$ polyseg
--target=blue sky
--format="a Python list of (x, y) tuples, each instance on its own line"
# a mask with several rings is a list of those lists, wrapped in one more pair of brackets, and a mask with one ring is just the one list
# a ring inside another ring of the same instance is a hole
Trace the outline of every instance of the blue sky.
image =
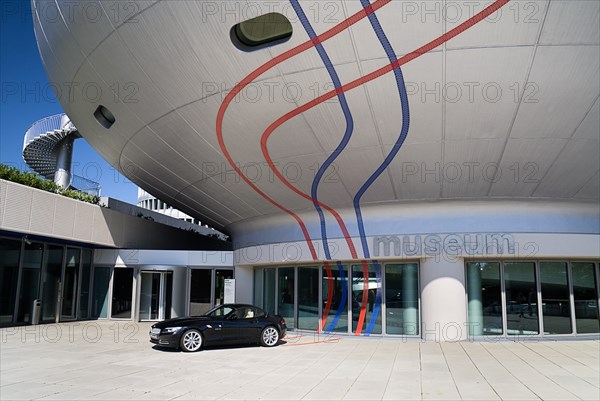
[[(0, 162), (24, 169), (28, 169), (21, 156), (24, 135), (31, 124), (44, 117), (64, 112), (51, 89), (38, 50), (34, 33), (29, 0), (2, 0), (0, 7), (1, 52), (0, 59), (1, 92), (0, 105)], [(119, 173), (95, 152), (93, 148), (83, 138), (75, 141), (75, 149), (73, 159), (73, 173), (101, 183), (102, 196), (108, 196), (132, 203), (136, 203), (137, 195), (137, 187)]]

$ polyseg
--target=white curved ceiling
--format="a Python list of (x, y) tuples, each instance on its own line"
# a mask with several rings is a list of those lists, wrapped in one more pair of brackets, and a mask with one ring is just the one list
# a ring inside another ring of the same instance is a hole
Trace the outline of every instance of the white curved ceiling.
[[(219, 146), (216, 134), (216, 116), (226, 92), (260, 65), (310, 39), (288, 2), (214, 1), (146, 1), (124, 2), (102, 0), (77, 12), (68, 1), (57, 1), (62, 18), (51, 18), (49, 1), (34, 1), (36, 37), (50, 80), (60, 85), (59, 100), (82, 134), (105, 158), (145, 190), (188, 213), (221, 228), (240, 220), (280, 211), (234, 174)], [(410, 108), (410, 128), (407, 139), (388, 168), (365, 193), (361, 204), (413, 200), (513, 198), (599, 199), (600, 1), (511, 1), (497, 13), (434, 50), (402, 66)], [(312, 210), (312, 203), (294, 193), (270, 173), (260, 149), (260, 137), (269, 124), (299, 106), (332, 89), (331, 78), (314, 47), (265, 72), (227, 109), (223, 123), (224, 141), (233, 158), (263, 192), (290, 210)], [(393, 72), (345, 93), (354, 124), (352, 138), (319, 185), (319, 200), (333, 207), (351, 207), (354, 195), (389, 153), (399, 135), (403, 117)], [(342, 140), (347, 124), (339, 102), (333, 98), (284, 123), (268, 141), (269, 152), (288, 179), (302, 191), (309, 194), (315, 172)], [(443, 34), (493, 2), (393, 1), (375, 12), (398, 58)], [(367, 17), (323, 44), (343, 85), (390, 63)], [(232, 25), (256, 15), (260, 12), (283, 11), (291, 20), (294, 32), (289, 42), (253, 52), (242, 52), (233, 46), (229, 34)], [(301, 0), (301, 4), (318, 35), (362, 9), (359, 0), (317, 1)], [(118, 121), (107, 131), (92, 116), (99, 103), (110, 109)]]

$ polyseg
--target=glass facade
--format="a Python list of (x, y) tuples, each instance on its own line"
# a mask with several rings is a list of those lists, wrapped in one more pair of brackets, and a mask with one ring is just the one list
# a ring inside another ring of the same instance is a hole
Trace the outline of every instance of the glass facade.
[[(322, 294), (323, 316), (326, 316), (323, 329), (328, 332), (348, 332), (348, 292), (348, 266), (339, 263), (323, 267), (322, 275), (323, 279)], [(329, 303), (330, 307), (326, 308)]]
[(332, 262), (319, 266), (306, 266), (258, 267), (254, 269), (254, 303), (258, 306), (268, 305), (274, 301), (276, 308), (274, 312), (285, 318), (288, 328), (324, 332), (368, 335), (377, 334), (418, 336), (420, 331), (419, 267), (417, 263), (384, 263), (346, 264), (339, 262)]
[(576, 328), (578, 333), (596, 333), (600, 332), (600, 325), (597, 293), (598, 289), (598, 278), (593, 263), (587, 263), (573, 262), (571, 266), (572, 270), (573, 292), (575, 307)]
[(471, 263), (467, 263), (467, 275), (469, 327), (469, 335), (495, 335), (502, 334), (503, 330), (502, 321), (502, 308), (500, 270), (500, 264), (497, 262), (481, 262)]
[(418, 298), (419, 294), (418, 271), (418, 264), (389, 264), (385, 266), (385, 286), (386, 334), (407, 335), (419, 335), (419, 307)]
[(278, 296), (278, 314), (282, 316), (290, 327), (295, 327), (294, 301), (295, 297), (295, 269), (292, 267), (288, 267), (279, 269)]
[(351, 294), (352, 310), (352, 332), (357, 334), (364, 333), (382, 334), (381, 309), (381, 268), (377, 263), (376, 265), (365, 263), (358, 265), (352, 265), (352, 290)]
[(540, 262), (540, 277), (542, 302), (541, 300), (543, 320), (544, 334), (568, 334), (572, 333), (571, 317), (571, 309), (567, 273), (567, 264), (563, 262)]
[(41, 300), (40, 323), (50, 323), (89, 318), (89, 293), (93, 254), (92, 249), (33, 241), (25, 236), (18, 239), (0, 237), (0, 326), (31, 324), (34, 300)]
[(540, 335), (566, 335), (596, 333), (600, 333), (600, 317), (598, 313), (598, 299), (600, 295), (597, 278), (598, 264), (591, 262), (546, 261), (502, 262), (478, 261), (480, 262), (467, 262), (466, 267), (469, 327), (471, 335)]
[[(315, 266), (305, 267), (298, 270), (298, 328), (302, 329), (319, 330), (319, 325), (319, 268)], [(266, 269), (264, 274), (271, 273), (275, 273), (274, 269)]]

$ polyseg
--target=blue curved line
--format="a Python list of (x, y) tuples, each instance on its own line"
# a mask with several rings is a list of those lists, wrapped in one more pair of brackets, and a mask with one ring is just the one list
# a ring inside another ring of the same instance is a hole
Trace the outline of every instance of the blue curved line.
[[(410, 122), (409, 105), (403, 75), (400, 67), (393, 69), (400, 97), (402, 113), (402, 126), (400, 134), (390, 153), (386, 156), (385, 160), (367, 180), (359, 190), (355, 196), (353, 202), (358, 224), (360, 238), (365, 258), (370, 258), (370, 254), (366, 238), (360, 205), (360, 200), (366, 191), (383, 172), (396, 156), (408, 134)], [(390, 62), (394, 62), (398, 59), (377, 18), (376, 13), (374, 12), (367, 16), (378, 39), (383, 47)], [(373, 329), (377, 319), (381, 302), (381, 289), (378, 285), (375, 306), (368, 326), (365, 335), (369, 335)], [(374, 260), (377, 284), (381, 283), (381, 268), (378, 262)], [(361, 0), (361, 4), (365, 9), (372, 4), (367, 0)]]
[[(311, 196), (313, 199), (313, 204), (319, 216), (321, 231), (321, 236), (326, 259), (331, 261), (331, 256), (327, 238), (327, 231), (325, 218), (322, 210), (317, 200), (319, 183), (326, 170), (346, 147), (352, 135), (353, 129), (353, 119), (344, 93), (339, 93), (338, 97), (346, 122), (346, 129), (342, 140), (335, 150), (326, 160), (317, 172), (311, 186)], [(335, 327), (343, 311), (347, 298), (347, 286), (343, 265), (338, 260), (337, 264), (342, 286), (342, 297), (335, 316), (325, 333), (332, 331)], [(336, 89), (342, 86), (337, 73), (327, 53), (321, 43), (316, 43), (315, 47), (331, 78), (334, 86)], [(315, 32), (298, 1), (299, 0), (290, 0), (291, 5), (311, 40), (317, 37)]]

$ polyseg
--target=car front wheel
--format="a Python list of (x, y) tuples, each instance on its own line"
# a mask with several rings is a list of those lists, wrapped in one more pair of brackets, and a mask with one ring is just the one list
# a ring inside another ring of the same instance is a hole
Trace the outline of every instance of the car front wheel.
[(185, 332), (182, 336), (180, 342), (180, 346), (183, 351), (188, 352), (196, 352), (201, 348), (202, 344), (202, 334), (197, 330), (193, 329)]
[(269, 327), (264, 328), (262, 332), (261, 333), (260, 341), (263, 346), (270, 347), (275, 346), (279, 341), (279, 333), (278, 331), (275, 327), (271, 326), (267, 326)]

